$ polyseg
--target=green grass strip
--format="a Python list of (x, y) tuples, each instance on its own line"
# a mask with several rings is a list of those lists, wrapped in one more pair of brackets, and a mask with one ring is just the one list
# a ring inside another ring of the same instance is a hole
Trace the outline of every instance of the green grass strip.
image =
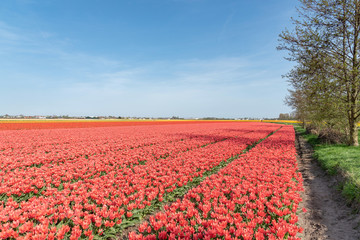
[(360, 203), (360, 147), (349, 146), (342, 144), (327, 144), (321, 143), (316, 135), (307, 133), (305, 129), (298, 125), (294, 126), (296, 132), (300, 134), (303, 138), (311, 144), (314, 150), (314, 158), (318, 160), (324, 170), (330, 175), (336, 175), (341, 174), (344, 179), (345, 180), (339, 184), (339, 189), (348, 201), (350, 203), (354, 202)]

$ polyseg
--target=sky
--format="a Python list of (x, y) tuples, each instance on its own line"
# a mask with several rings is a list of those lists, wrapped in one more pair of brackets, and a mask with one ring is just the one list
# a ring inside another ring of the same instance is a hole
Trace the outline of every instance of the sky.
[(282, 76), (294, 65), (283, 58), (288, 53), (276, 50), (281, 31), (292, 28), (290, 18), (296, 15), (297, 1), (291, 0), (89, 0), (0, 0), (0, 114), (95, 116), (106, 115), (140, 117), (168, 117), (175, 116), (187, 118), (213, 117), (226, 118), (258, 117), (272, 118), (292, 111), (283, 102), (287, 94), (288, 84)]

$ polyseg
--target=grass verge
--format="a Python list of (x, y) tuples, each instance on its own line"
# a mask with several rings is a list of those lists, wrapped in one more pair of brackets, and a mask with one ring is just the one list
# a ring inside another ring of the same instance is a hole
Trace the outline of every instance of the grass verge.
[(317, 159), (325, 171), (330, 175), (336, 176), (341, 176), (342, 180), (339, 185), (339, 189), (348, 201), (348, 203), (356, 203), (360, 208), (360, 147), (349, 146), (342, 144), (327, 144), (321, 143), (316, 135), (307, 133), (305, 129), (298, 125), (294, 125), (295, 131), (300, 134), (303, 138), (311, 144), (314, 150), (314, 158)]

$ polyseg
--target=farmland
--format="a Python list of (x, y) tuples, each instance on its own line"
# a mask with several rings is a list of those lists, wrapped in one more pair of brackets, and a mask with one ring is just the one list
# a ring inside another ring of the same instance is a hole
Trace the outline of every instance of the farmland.
[(302, 178), (297, 168), (294, 131), (292, 126), (255, 122), (197, 122), (193, 121), (172, 123), (164, 121), (145, 124), (128, 124), (120, 125), (110, 121), (105, 124), (74, 122), (67, 125), (42, 123), (35, 125), (2, 125), (0, 134), (0, 239), (97, 239), (116, 238), (131, 226), (137, 225), (126, 235), (130, 239), (203, 239), (218, 238), (229, 239), (237, 237), (244, 239), (296, 239), (296, 233), (303, 231), (297, 224), (298, 205), (301, 200), (299, 193), (302, 189)]

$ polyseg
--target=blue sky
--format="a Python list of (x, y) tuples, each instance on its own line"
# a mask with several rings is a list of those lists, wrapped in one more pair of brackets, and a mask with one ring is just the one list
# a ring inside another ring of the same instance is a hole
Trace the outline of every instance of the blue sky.
[(291, 112), (290, 108), (284, 105), (283, 100), (287, 93), (288, 84), (281, 76), (291, 69), (292, 64), (283, 59), (286, 53), (276, 51), (279, 33), (286, 28), (291, 28), (290, 17), (296, 15), (297, 1), (292, 0), (80, 0), (1, 0), (0, 5), (0, 99), (1, 105), (0, 114), (51, 115), (100, 115), (162, 117), (178, 116), (183, 117), (277, 117), (280, 113)]

